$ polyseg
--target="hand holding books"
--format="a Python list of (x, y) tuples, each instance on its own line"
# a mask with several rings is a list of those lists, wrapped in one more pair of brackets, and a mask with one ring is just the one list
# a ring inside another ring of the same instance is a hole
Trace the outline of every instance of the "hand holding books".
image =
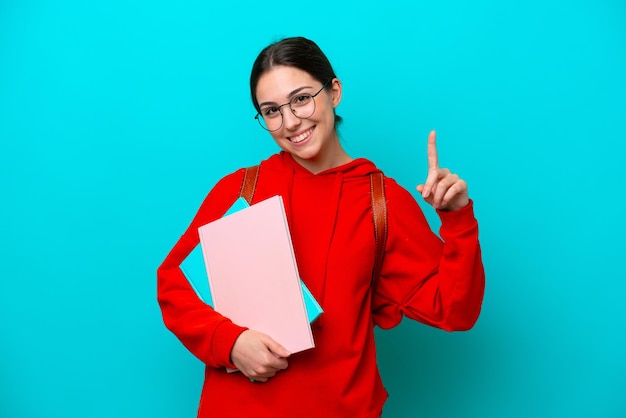
[(246, 376), (255, 382), (267, 382), (268, 379), (275, 376), (279, 371), (287, 369), (288, 365), (287, 359), (290, 354), (286, 349), (266, 334), (251, 330), (248, 330), (243, 332), (236, 341), (231, 352), (231, 358), (234, 365)]

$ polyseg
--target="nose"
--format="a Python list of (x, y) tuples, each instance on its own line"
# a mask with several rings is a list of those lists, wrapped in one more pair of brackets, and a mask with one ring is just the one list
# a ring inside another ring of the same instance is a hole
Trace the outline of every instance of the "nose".
[(287, 106), (287, 109), (284, 110), (282, 115), (285, 128), (289, 130), (293, 130), (298, 127), (301, 123), (301, 119), (295, 116), (295, 115), (291, 109), (291, 108)]

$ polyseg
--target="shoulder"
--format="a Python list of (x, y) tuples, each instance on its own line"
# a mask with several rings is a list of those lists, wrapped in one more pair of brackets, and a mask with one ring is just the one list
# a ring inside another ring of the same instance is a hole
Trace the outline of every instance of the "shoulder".
[(213, 188), (213, 190), (222, 191), (226, 192), (234, 190), (238, 193), (241, 187), (245, 172), (248, 168), (256, 167), (263, 171), (279, 169), (282, 165), (280, 161), (281, 159), (279, 154), (274, 154), (267, 158), (254, 165), (241, 167), (232, 172), (227, 174), (218, 181)]
[(265, 159), (261, 161), (258, 165), (261, 171), (266, 172), (283, 172), (288, 169), (289, 165), (289, 157), (284, 151), (280, 152), (282, 153), (274, 154)]
[(390, 218), (403, 218), (407, 217), (420, 220), (420, 222), (424, 220), (424, 214), (422, 208), (418, 203), (414, 194), (401, 185), (394, 179), (389, 177), (385, 177), (385, 197), (387, 208), (387, 213)]
[(225, 194), (238, 193), (240, 189), (244, 173), (246, 168), (240, 168), (235, 171), (228, 174), (221, 178), (215, 185), (210, 192), (210, 194), (217, 194), (221, 195)]
[(398, 200), (401, 201), (409, 200), (412, 201), (416, 201), (412, 195), (406, 188), (401, 185), (393, 178), (385, 176), (384, 180), (386, 199), (394, 201)]

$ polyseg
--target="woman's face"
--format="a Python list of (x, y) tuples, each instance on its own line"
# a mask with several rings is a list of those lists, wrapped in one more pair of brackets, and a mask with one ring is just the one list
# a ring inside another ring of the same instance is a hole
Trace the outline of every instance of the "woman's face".
[[(333, 160), (341, 149), (335, 129), (335, 120), (334, 109), (339, 103), (341, 99), (341, 85), (338, 79), (333, 79), (329, 84), (330, 89), (323, 89), (315, 98), (315, 111), (308, 119), (297, 118), (290, 109), (289, 105), (281, 107), (283, 122), (279, 129), (270, 133), (280, 148), (291, 154), (304, 167), (314, 172), (334, 166)], [(323, 83), (313, 78), (309, 73), (293, 67), (285, 66), (275, 66), (260, 77), (256, 89), (256, 98), (262, 111), (269, 107), (277, 107), (289, 102), (294, 97), (304, 94), (314, 95), (322, 88)]]

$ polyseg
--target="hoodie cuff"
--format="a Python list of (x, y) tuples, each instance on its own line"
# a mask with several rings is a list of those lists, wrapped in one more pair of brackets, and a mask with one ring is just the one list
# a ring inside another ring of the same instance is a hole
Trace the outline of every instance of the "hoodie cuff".
[(464, 207), (455, 211), (446, 211), (436, 210), (441, 220), (441, 228), (449, 231), (460, 230), (464, 230), (468, 227), (476, 224), (473, 207), (473, 201), (470, 199), (468, 204)]
[(232, 363), (231, 352), (235, 342), (242, 333), (248, 329), (248, 328), (238, 326), (229, 321), (224, 321), (215, 329), (212, 342), (212, 352), (217, 364), (223, 365), (232, 369), (236, 368)]

